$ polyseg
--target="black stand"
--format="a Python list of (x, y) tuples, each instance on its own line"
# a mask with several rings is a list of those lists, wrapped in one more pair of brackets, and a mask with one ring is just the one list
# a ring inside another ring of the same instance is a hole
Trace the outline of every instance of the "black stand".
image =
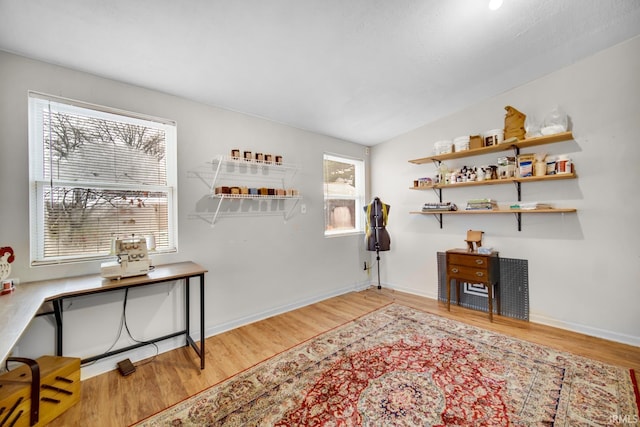
[(375, 234), (374, 232), (375, 240), (375, 246), (377, 266), (378, 285), (378, 289), (381, 289), (380, 276), (380, 256), (379, 251), (380, 253), (379, 234), (379, 217), (378, 213), (381, 209), (381, 207), (379, 211), (377, 204), (381, 202), (377, 199), (375, 199), (374, 211), (375, 229)]

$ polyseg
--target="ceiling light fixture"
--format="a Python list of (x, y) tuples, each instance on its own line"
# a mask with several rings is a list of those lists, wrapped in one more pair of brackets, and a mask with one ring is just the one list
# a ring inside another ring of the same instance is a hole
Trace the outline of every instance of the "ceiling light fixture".
[(490, 10), (496, 10), (500, 8), (503, 2), (503, 0), (490, 0), (489, 2), (489, 6), (488, 6)]

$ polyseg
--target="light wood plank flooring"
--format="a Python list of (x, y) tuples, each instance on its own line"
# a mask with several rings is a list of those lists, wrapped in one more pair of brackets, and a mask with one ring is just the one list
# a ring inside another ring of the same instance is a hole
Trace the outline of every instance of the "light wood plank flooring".
[(123, 378), (116, 370), (83, 381), (81, 387), (81, 401), (49, 425), (55, 426), (127, 426), (159, 411), (301, 342), (392, 302), (398, 303), (516, 337), (606, 362), (635, 369), (637, 379), (640, 371), (640, 348), (606, 341), (554, 328), (498, 316), (490, 323), (485, 313), (453, 306), (447, 313), (446, 306), (434, 300), (385, 289), (379, 290), (374, 287), (361, 292), (355, 292), (336, 297), (206, 339), (206, 370), (200, 371), (198, 358), (190, 347), (178, 349), (160, 355), (148, 363), (138, 361), (136, 373)]

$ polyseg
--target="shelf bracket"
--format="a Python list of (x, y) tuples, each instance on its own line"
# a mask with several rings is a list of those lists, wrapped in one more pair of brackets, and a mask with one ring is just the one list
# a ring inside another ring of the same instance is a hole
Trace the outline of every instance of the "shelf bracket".
[(215, 224), (217, 218), (222, 204), (225, 197), (224, 196), (222, 194), (218, 202), (215, 213), (211, 221), (210, 226), (213, 228)]
[(518, 226), (518, 231), (520, 232), (522, 228), (522, 213), (518, 212), (514, 212), (514, 214), (516, 217), (517, 222)]
[(439, 223), (440, 225), (440, 229), (444, 228), (443, 227), (443, 215), (441, 212), (440, 214), (434, 213), (433, 215)]
[[(213, 194), (215, 189), (215, 184), (219, 175), (220, 171), (223, 161), (222, 156), (220, 156), (217, 161), (217, 167), (212, 181), (211, 182), (210, 189), (210, 193)], [(217, 216), (217, 211), (216, 214)]]
[[(437, 194), (439, 202), (442, 203), (442, 188), (434, 188), (436, 187), (432, 188), (435, 193)], [(434, 213), (434, 217), (438, 220), (441, 230), (443, 227), (443, 216), (440, 212), (440, 214)]]
[(441, 188), (437, 188), (433, 187), (433, 191), (438, 195), (438, 199), (441, 204), (442, 202), (442, 190)]
[[(298, 170), (297, 168), (292, 171), (291, 176), (288, 180), (289, 183), (293, 183), (297, 174)], [(286, 174), (285, 173), (282, 180), (283, 184), (283, 187), (285, 188), (287, 187), (286, 183), (287, 184)]]
[(188, 177), (194, 177), (199, 179), (206, 187), (210, 189), (210, 185), (209, 183), (201, 173), (197, 171), (188, 171)]
[[(517, 201), (521, 201), (521, 183), (518, 181), (514, 181), (515, 186), (516, 184), (517, 194)], [(516, 165), (517, 167), (518, 157), (520, 152), (520, 148), (515, 145), (510, 146), (512, 147), (516, 161)], [(520, 218), (518, 222), (520, 223)]]
[(517, 194), (517, 200), (518, 202), (522, 201), (521, 196), (521, 183), (518, 181), (514, 181), (514, 185), (516, 186)]
[(292, 207), (285, 213), (284, 218), (285, 222), (292, 217), (291, 216), (291, 215), (296, 207), (299, 203), (301, 199), (300, 198), (296, 198), (294, 203), (292, 203)]

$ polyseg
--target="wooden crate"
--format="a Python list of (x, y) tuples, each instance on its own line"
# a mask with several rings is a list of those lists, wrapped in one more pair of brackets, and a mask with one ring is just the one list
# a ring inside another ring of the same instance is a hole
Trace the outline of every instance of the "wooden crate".
[(481, 148), (484, 146), (484, 138), (480, 135), (472, 135), (470, 136), (469, 149), (472, 149), (470, 150)]
[[(22, 365), (0, 376), (0, 426), (44, 426), (80, 400), (80, 358), (75, 358), (52, 356), (42, 356), (36, 360), (40, 373), (40, 386), (38, 390), (38, 402), (32, 402), (32, 373), (29, 365)], [(32, 422), (34, 418), (32, 412), (36, 411), (37, 422)]]

